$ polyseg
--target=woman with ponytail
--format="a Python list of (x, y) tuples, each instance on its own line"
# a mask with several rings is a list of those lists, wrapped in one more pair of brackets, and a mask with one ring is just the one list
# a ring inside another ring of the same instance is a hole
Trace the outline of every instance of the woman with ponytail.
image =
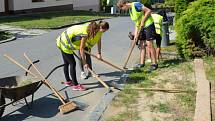
[[(83, 50), (81, 48), (79, 52), (79, 56), (81, 59), (82, 55), (81, 57), (81, 52), (86, 51), (91, 52), (91, 48), (96, 44), (97, 44), (98, 50), (97, 57), (101, 59), (102, 59), (101, 54), (101, 39), (102, 35), (105, 31), (109, 29), (109, 24), (107, 22), (103, 21), (99, 21), (98, 25), (97, 23), (97, 26), (95, 22), (91, 23), (93, 25), (89, 26), (88, 30), (87, 30), (89, 34), (89, 39), (86, 42), (85, 46)], [(86, 79), (91, 76), (93, 75), (91, 73), (87, 73), (87, 75), (84, 70), (84, 67), (81, 61), (79, 61), (79, 65), (81, 72), (81, 79)], [(84, 57), (86, 58), (86, 62), (90, 69), (92, 69), (92, 63), (91, 58), (89, 54), (84, 53), (85, 55)], [(90, 39), (92, 37), (94, 38)]]
[[(104, 21), (100, 21), (98, 24), (94, 21), (80, 25), (75, 25), (70, 27), (61, 34), (57, 39), (57, 45), (58, 47), (61, 51), (64, 63), (64, 72), (66, 80), (65, 85), (68, 86), (72, 86), (73, 90), (75, 90), (84, 91), (85, 89), (82, 85), (78, 83), (76, 75), (76, 62), (74, 56), (74, 52), (75, 50), (79, 50), (80, 55), (83, 65), (85, 68), (92, 68), (91, 61), (91, 59), (89, 59), (89, 55), (85, 55), (84, 50), (85, 50), (89, 51), (97, 42), (98, 46), (98, 57), (101, 58), (101, 37), (104, 32), (109, 29), (109, 25), (108, 23)], [(69, 65), (70, 67), (70, 72), (69, 71)], [(69, 72), (70, 74), (70, 76), (69, 77)], [(72, 80), (70, 77), (71, 76)]]

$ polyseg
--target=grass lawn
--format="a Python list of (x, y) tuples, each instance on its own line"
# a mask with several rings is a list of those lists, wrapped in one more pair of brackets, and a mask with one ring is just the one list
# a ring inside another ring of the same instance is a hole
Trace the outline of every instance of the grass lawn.
[(8, 25), (21, 27), (24, 28), (53, 28), (65, 25), (72, 24), (89, 20), (102, 18), (106, 18), (113, 17), (113, 16), (106, 14), (97, 12), (81, 11), (65, 11), (61, 12), (53, 12), (39, 13), (29, 14), (25, 15), (0, 17), (0, 24), (4, 24)]

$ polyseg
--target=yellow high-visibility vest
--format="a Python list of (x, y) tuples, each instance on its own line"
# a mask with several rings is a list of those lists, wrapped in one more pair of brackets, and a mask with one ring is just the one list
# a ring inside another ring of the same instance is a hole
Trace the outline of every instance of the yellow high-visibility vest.
[(158, 14), (151, 14), (152, 18), (153, 18), (156, 31), (156, 33), (162, 35), (162, 26), (163, 16), (162, 16)]
[[(87, 28), (89, 24), (90, 23), (85, 23), (87, 24), (77, 25), (70, 27), (65, 31), (57, 38), (57, 42), (56, 42), (59, 49), (60, 49), (64, 52), (68, 54), (73, 54), (73, 50), (80, 50), (81, 38), (85, 36), (87, 36)], [(86, 44), (85, 46), (89, 48), (92, 48), (100, 39), (102, 35), (102, 32), (97, 32), (94, 38), (89, 38), (91, 39), (86, 40)]]
[(90, 39), (86, 41), (86, 47), (90, 49), (97, 43), (99, 43), (97, 42), (101, 39), (102, 33), (103, 32), (98, 31), (95, 36), (95, 37)]
[[(129, 10), (130, 15), (131, 19), (135, 24), (135, 26), (140, 27), (140, 24), (143, 18), (144, 18), (144, 14), (143, 11), (138, 12), (137, 10), (136, 12), (135, 5), (134, 4), (139, 2), (132, 2), (131, 5), (131, 10)], [(153, 20), (151, 16), (149, 16), (145, 22), (144, 27), (147, 27), (153, 23)]]

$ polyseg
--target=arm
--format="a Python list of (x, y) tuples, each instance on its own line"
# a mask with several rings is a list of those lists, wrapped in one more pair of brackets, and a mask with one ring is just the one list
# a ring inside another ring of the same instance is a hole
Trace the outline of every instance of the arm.
[(86, 59), (85, 56), (86, 58), (84, 50), (85, 46), (85, 44), (87, 40), (85, 37), (82, 37), (80, 47), (80, 53), (83, 64), (84, 65), (88, 63), (86, 63)]
[(100, 59), (102, 59), (101, 54), (101, 37), (97, 44), (98, 49), (98, 53), (97, 57)]
[(148, 8), (144, 6), (143, 5), (142, 10), (144, 13), (144, 17), (141, 22), (141, 27), (144, 27), (145, 22), (147, 19), (151, 14), (151, 9)]
[(134, 41), (137, 41), (138, 39), (139, 33), (139, 29), (136, 25), (134, 33)]

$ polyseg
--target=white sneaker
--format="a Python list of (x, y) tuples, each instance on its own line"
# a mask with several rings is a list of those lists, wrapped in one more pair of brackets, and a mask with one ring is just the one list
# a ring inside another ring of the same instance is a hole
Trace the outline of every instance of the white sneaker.
[(85, 72), (81, 72), (81, 79), (87, 79), (86, 73)]

